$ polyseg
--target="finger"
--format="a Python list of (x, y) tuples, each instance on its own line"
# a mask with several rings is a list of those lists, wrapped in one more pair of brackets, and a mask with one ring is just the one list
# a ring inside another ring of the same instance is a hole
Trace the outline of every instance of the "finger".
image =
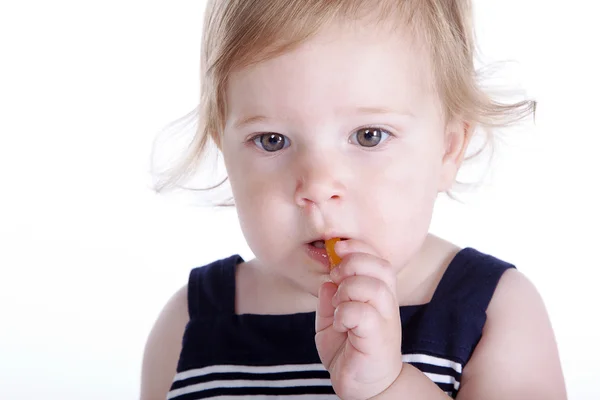
[(334, 317), (335, 309), (332, 304), (332, 299), (337, 290), (337, 286), (329, 281), (320, 286), (318, 297), (315, 325), (316, 332), (319, 332), (332, 325)]
[(342, 303), (355, 301), (370, 304), (386, 319), (397, 319), (399, 314), (398, 305), (395, 297), (391, 292), (388, 286), (382, 280), (367, 276), (350, 276), (341, 282), (332, 300), (333, 307), (337, 307)]
[(363, 241), (354, 239), (345, 239), (347, 240), (342, 240), (335, 243), (335, 252), (342, 258), (347, 255), (353, 253), (363, 253), (370, 254), (377, 257), (380, 257), (380, 254), (370, 245)]
[(389, 288), (392, 293), (396, 296), (396, 283), (397, 277), (392, 267), (387, 261), (367, 253), (350, 253), (345, 256), (340, 264), (330, 272), (330, 276), (333, 282), (338, 285), (345, 279), (351, 276), (368, 276), (383, 281)]
[(377, 312), (371, 305), (365, 303), (355, 302), (347, 302), (339, 305), (336, 309), (333, 324), (334, 330), (343, 333), (347, 332), (350, 343), (359, 351), (366, 354), (373, 353), (376, 349), (381, 347), (381, 342), (373, 339), (380, 335), (382, 331), (381, 327), (384, 326), (381, 316)]

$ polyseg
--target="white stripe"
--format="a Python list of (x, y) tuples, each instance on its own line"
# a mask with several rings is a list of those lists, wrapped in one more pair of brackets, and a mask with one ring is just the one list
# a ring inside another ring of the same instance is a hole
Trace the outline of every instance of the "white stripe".
[(262, 374), (275, 373), (292, 372), (315, 371), (326, 371), (325, 367), (321, 364), (300, 364), (298, 365), (286, 365), (264, 366), (227, 365), (215, 365), (202, 368), (189, 370), (178, 373), (174, 378), (174, 382), (177, 381), (207, 375), (213, 373), (247, 373)]
[(425, 375), (435, 383), (453, 384), (454, 388), (454, 389), (458, 391), (460, 384), (454, 377), (447, 375), (443, 375), (424, 372)]
[[(267, 374), (291, 372), (322, 371), (327, 371), (323, 365), (315, 363), (315, 364), (280, 365), (268, 366), (224, 365), (216, 365), (180, 372), (174, 378), (173, 382), (215, 373), (240, 373)], [(179, 388), (169, 392), (168, 399), (185, 394), (220, 387), (287, 387), (310, 386), (331, 386), (331, 381), (327, 379), (289, 379), (287, 380), (268, 380), (264, 381), (252, 380), (211, 381)], [(423, 354), (403, 354), (403, 362), (418, 363), (450, 368), (461, 374), (462, 370), (462, 364), (442, 358)], [(461, 385), (453, 376), (430, 373), (423, 373), (436, 383), (452, 384), (456, 391)], [(260, 398), (260, 396), (251, 396), (255, 398)], [(229, 398), (228, 395), (222, 398)]]
[(202, 391), (217, 388), (227, 387), (225, 388), (268, 387), (295, 387), (318, 386), (331, 386), (331, 381), (328, 379), (292, 379), (288, 380), (261, 381), (257, 380), (238, 380), (216, 381), (212, 381), (191, 385), (170, 391), (166, 399), (168, 399), (190, 393)]
[(402, 358), (403, 362), (416, 363), (421, 363), (443, 367), (453, 368), (457, 373), (462, 373), (462, 364), (449, 360), (424, 354), (403, 354)]

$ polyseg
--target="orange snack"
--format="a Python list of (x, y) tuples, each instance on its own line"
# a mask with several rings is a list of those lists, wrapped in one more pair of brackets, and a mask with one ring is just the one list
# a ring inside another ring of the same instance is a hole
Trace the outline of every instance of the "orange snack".
[(335, 253), (334, 247), (336, 242), (340, 241), (340, 238), (333, 238), (325, 241), (325, 246), (327, 254), (329, 259), (330, 265), (330, 269), (334, 268), (341, 262), (341, 258)]

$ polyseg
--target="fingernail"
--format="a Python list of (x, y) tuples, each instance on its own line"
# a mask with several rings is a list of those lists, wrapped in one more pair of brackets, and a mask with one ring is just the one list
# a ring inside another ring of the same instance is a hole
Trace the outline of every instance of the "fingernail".
[(347, 244), (343, 240), (335, 243), (334, 248), (336, 252), (338, 255), (345, 250), (346, 250), (347, 246)]

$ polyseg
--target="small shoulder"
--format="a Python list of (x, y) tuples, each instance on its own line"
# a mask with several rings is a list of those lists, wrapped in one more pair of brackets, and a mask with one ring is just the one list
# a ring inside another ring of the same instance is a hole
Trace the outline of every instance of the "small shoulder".
[(459, 399), (472, 399), (486, 397), (490, 399), (503, 398), (526, 399), (566, 399), (565, 388), (557, 345), (551, 323), (542, 298), (534, 284), (522, 273), (515, 269), (508, 269), (502, 274), (487, 310), (487, 319), (482, 333), (482, 337), (464, 371)]
[(190, 272), (188, 282), (174, 293), (165, 304), (151, 330), (145, 346), (142, 366), (141, 389), (141, 400), (165, 399), (167, 395), (177, 371), (178, 364), (182, 349), (183, 339), (187, 325), (192, 320), (220, 312), (233, 312), (234, 308), (235, 280), (235, 266), (244, 261), (238, 254), (226, 258), (217, 260), (208, 264), (193, 268)]
[(459, 250), (454, 254), (439, 283), (433, 299), (442, 299), (446, 303), (450, 300), (463, 306), (469, 305), (471, 308), (486, 311), (499, 283), (506, 274), (516, 270), (514, 265), (470, 247)]
[(189, 319), (187, 294), (188, 296), (188, 285), (186, 284), (175, 292), (167, 302), (161, 311), (148, 337), (145, 347), (142, 365), (141, 392), (140, 398), (143, 400), (164, 399), (167, 395), (175, 375), (181, 349), (182, 338)]
[(513, 318), (518, 315), (525, 319), (534, 318), (540, 318), (547, 319), (546, 309), (542, 297), (534, 283), (524, 274), (516, 269), (508, 269), (502, 275), (490, 303), (487, 311), (488, 317), (488, 325), (492, 324), (496, 321), (503, 321)]
[(486, 324), (488, 328), (497, 320), (505, 318), (507, 313), (528, 313), (541, 314), (545, 315), (545, 308), (541, 296), (536, 287), (529, 278), (512, 264), (500, 259), (473, 249), (470, 250), (474, 259), (472, 268), (468, 269), (471, 274), (476, 270), (486, 278), (482, 281), (490, 285), (490, 298), (489, 303), (486, 309), (487, 319)]

